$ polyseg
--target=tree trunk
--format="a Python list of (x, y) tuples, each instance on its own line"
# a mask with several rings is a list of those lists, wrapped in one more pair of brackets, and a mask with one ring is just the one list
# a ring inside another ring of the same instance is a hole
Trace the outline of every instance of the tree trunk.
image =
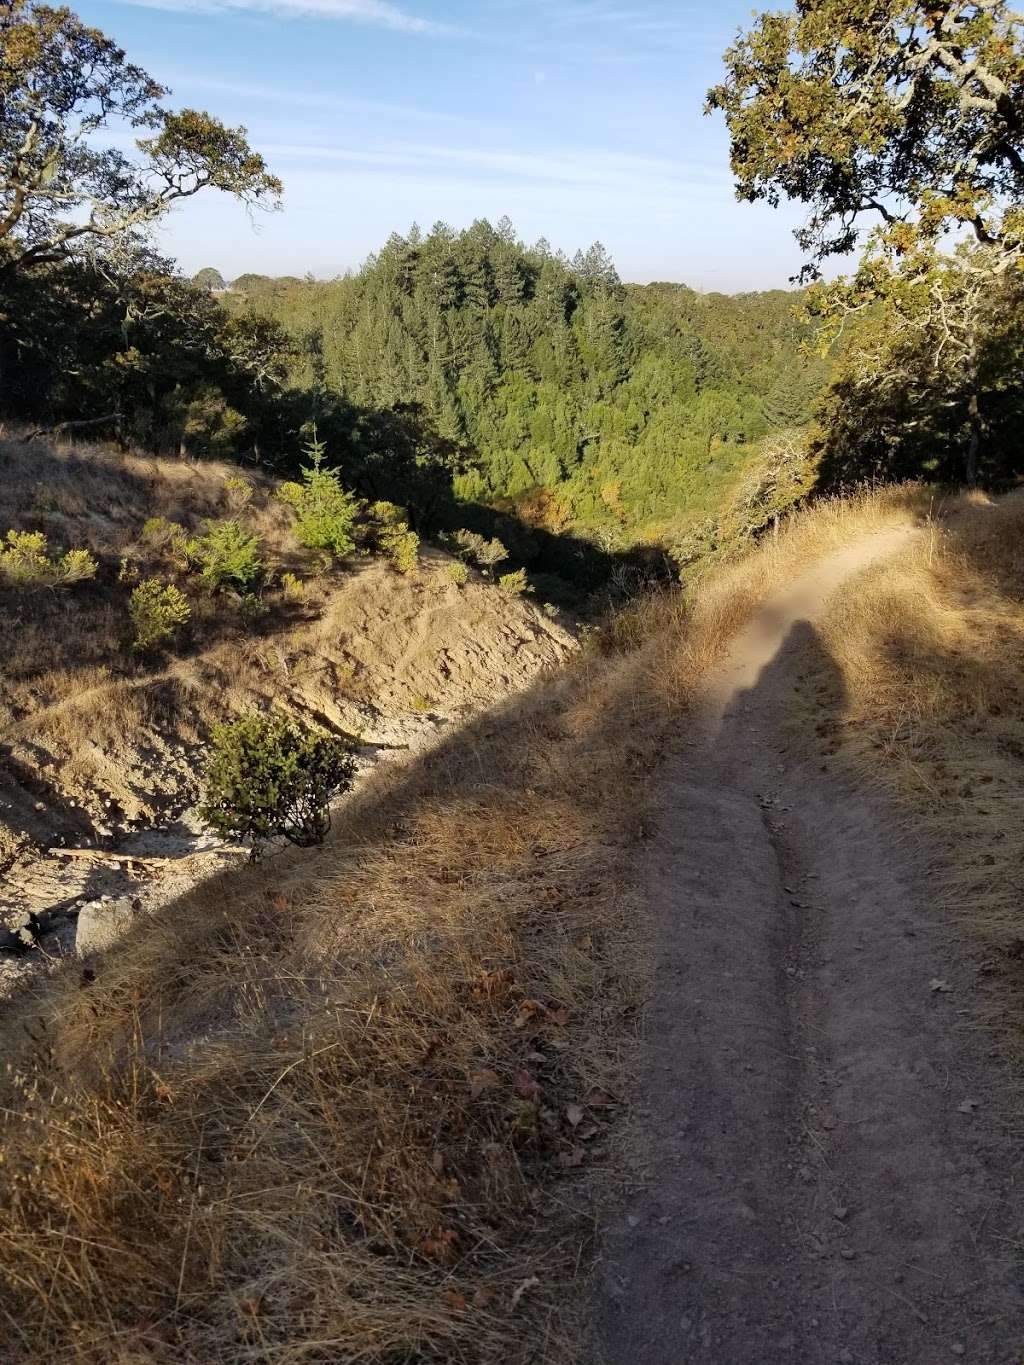
[(967, 485), (973, 488), (978, 484), (978, 463), (981, 435), (981, 420), (977, 392), (971, 392), (968, 404), (968, 415), (970, 432), (965, 462), (965, 474)]

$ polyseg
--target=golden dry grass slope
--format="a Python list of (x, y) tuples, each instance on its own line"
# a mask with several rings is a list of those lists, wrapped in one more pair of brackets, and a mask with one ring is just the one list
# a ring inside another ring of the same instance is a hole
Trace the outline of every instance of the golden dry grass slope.
[(925, 520), (929, 499), (911, 490), (815, 507), (746, 559), (682, 594), (664, 595), (619, 616), (560, 674), (466, 726), (414, 765), (379, 773), (349, 806), (325, 849), (217, 877), (142, 925), (86, 973), (76, 967), (36, 979), (3, 1014), (2, 1173), (0, 1184), (0, 1303), (11, 1361), (179, 1362), (190, 1361), (532, 1362), (593, 1359), (580, 1306), (591, 1257), (595, 1207), (614, 1190), (647, 979), (647, 934), (636, 868), (649, 827), (652, 784), (704, 672), (760, 600), (823, 553), (872, 528)]
[(834, 764), (890, 796), (909, 835), (923, 839), (933, 856), (937, 912), (944, 912), (972, 950), (982, 990), (990, 997), (989, 1017), (1019, 1057), (1024, 981), (1024, 494), (1018, 492), (997, 500), (974, 494), (939, 505), (926, 535), (892, 563), (862, 580), (858, 593), (837, 600), (821, 630), (823, 647), (836, 667), (830, 695), (815, 698), (815, 723)]

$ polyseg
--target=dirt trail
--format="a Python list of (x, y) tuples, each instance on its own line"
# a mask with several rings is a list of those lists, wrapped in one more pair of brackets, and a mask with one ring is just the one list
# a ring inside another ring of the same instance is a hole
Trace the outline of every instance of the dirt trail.
[(786, 736), (796, 688), (818, 680), (822, 713), (843, 708), (840, 684), (812, 625), (831, 595), (858, 572), (900, 548), (910, 531), (874, 535), (825, 560), (760, 610), (710, 681), (696, 739), (668, 774), (660, 826), (646, 871), (659, 941), (641, 1116), (649, 1144), (639, 1188), (606, 1236), (598, 1298), (600, 1348), (611, 1365), (769, 1365), (774, 1361), (829, 1365), (930, 1365), (955, 1359), (1008, 1365), (1024, 1361), (1024, 1204), (1020, 1145), (1000, 1114), (1000, 1075), (970, 1017), (970, 973), (958, 963), (928, 897), (920, 856), (901, 843), (878, 803), (849, 788)]

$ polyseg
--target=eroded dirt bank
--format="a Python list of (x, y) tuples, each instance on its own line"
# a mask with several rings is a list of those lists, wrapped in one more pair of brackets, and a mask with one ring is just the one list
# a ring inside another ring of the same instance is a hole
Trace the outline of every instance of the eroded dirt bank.
[(856, 591), (856, 573), (899, 551), (907, 531), (874, 535), (829, 558), (762, 608), (708, 684), (700, 732), (667, 774), (660, 824), (644, 866), (657, 934), (656, 978), (640, 1112), (648, 1141), (636, 1190), (606, 1235), (597, 1311), (604, 1355), (614, 1365), (814, 1363), (928, 1365), (947, 1359), (1019, 1363), (1024, 1322), (1020, 1252), (1024, 1237), (1020, 1147), (1000, 1106), (1000, 1072), (972, 1018), (970, 974), (949, 949), (946, 927), (930, 904), (924, 858), (876, 801), (842, 784), (792, 731), (794, 689), (814, 685), (823, 717), (843, 709), (839, 682), (813, 626), (835, 591)]
[[(0, 728), (0, 996), (25, 975), (73, 951), (77, 915), (84, 904), (102, 900), (131, 902), (136, 913), (154, 912), (246, 851), (226, 849), (203, 829), (195, 812), (209, 723), (248, 708), (284, 707), (301, 716), (359, 738), (359, 774), (417, 757), (472, 717), (531, 685), (542, 671), (560, 664), (575, 648), (570, 621), (554, 619), (525, 598), (510, 597), (485, 581), (456, 586), (446, 556), (427, 551), (416, 574), (402, 578), (380, 563), (363, 567), (329, 598), (321, 615), (288, 636), (267, 641), (233, 640), (197, 658), (174, 661), (167, 670), (131, 683), (114, 678)], [(103, 714), (118, 707), (142, 720), (107, 734)]]

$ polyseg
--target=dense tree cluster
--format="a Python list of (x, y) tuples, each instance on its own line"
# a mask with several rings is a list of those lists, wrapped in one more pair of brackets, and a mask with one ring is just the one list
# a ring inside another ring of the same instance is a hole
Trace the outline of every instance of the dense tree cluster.
[(358, 274), (329, 283), (235, 284), (231, 302), (242, 315), (260, 310), (285, 326), (294, 340), (289, 379), (295, 387), (369, 407), (418, 406), (441, 436), (464, 450), (471, 466), (456, 483), (462, 498), (486, 501), (513, 499), (544, 525), (599, 524), (630, 531), (675, 515), (728, 479), (768, 432), (805, 422), (824, 375), (823, 363), (800, 356), (799, 343), (808, 330), (793, 318), (794, 296), (782, 292), (734, 297), (702, 295), (678, 285), (624, 286), (600, 243), (570, 260), (541, 242), (528, 249), (505, 219), (496, 228), (481, 220), (459, 233), (440, 223), (428, 234), (394, 235)]

